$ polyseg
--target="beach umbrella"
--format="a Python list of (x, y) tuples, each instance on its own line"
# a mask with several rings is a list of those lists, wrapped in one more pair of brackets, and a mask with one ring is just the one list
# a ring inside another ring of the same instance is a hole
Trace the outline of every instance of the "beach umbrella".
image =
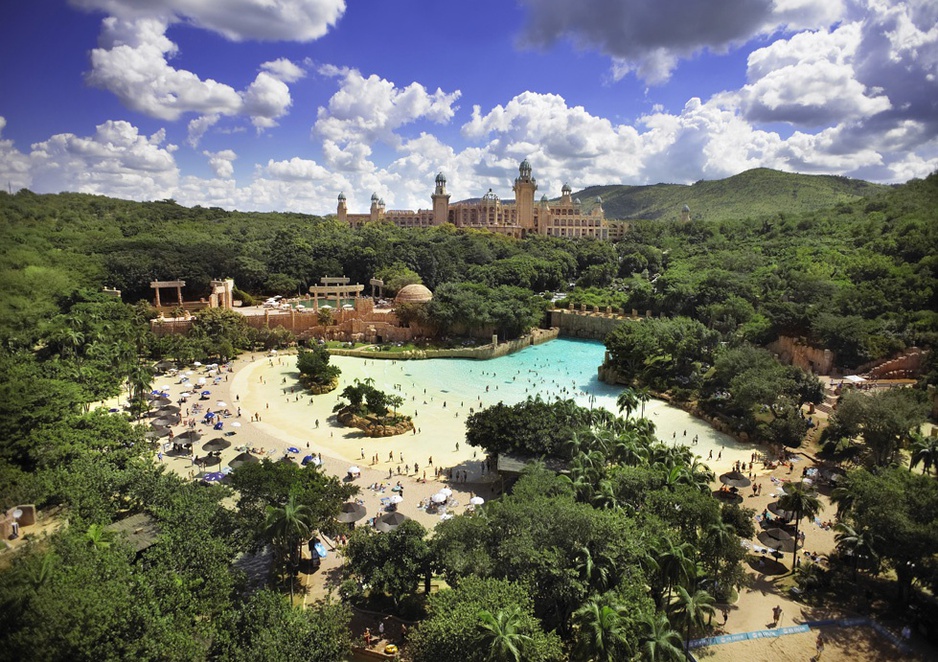
[(176, 417), (161, 417), (150, 420), (150, 425), (155, 428), (166, 427), (176, 424)]
[(196, 464), (203, 466), (213, 466), (218, 465), (221, 463), (219, 458), (215, 456), (205, 456), (196, 459)]
[(206, 383), (207, 379), (204, 377), (200, 377), (199, 379), (198, 377), (197, 384), (199, 385), (203, 385)]
[(158, 407), (160, 407), (173, 404), (173, 401), (169, 398), (162, 395), (152, 401), (152, 404)]
[(348, 474), (352, 475), (356, 475), (361, 473), (360, 468), (357, 466), (353, 465), (347, 470)]
[(292, 446), (287, 448), (287, 452), (289, 453), (296, 454), (300, 452), (300, 449), (296, 447)]
[(434, 503), (441, 504), (447, 502), (447, 496), (439, 491), (438, 493), (432, 495), (431, 499)]
[(748, 477), (738, 471), (732, 471), (721, 475), (719, 478), (722, 483), (730, 487), (743, 488), (750, 486), (751, 482)]
[(191, 376), (195, 373), (193, 371), (189, 370), (184, 373), (187, 376)]
[(449, 488), (448, 487), (444, 487), (439, 490), (439, 494), (443, 494), (447, 499), (453, 495), (453, 491)]
[(340, 511), (336, 518), (340, 522), (345, 523), (349, 523), (357, 521), (365, 517), (367, 512), (363, 505), (353, 502), (346, 502), (340, 507)]
[(202, 365), (202, 363), (198, 361), (196, 361), (192, 364), (196, 367), (201, 367)]
[(795, 541), (793, 537), (784, 530), (777, 528), (771, 528), (760, 532), (758, 536), (759, 541), (768, 548), (778, 551), (787, 552), (795, 552)]
[(394, 494), (389, 498), (389, 502), (392, 504), (399, 504), (403, 502), (404, 498), (399, 494)]
[(247, 452), (242, 452), (232, 460), (229, 464), (232, 469), (235, 469), (240, 466), (244, 464), (252, 463), (256, 463), (260, 461), (259, 459)]
[(310, 463), (315, 459), (313, 455), (307, 455), (302, 459), (301, 464), (304, 466)]
[(216, 406), (220, 408), (224, 408), (228, 406), (226, 402), (222, 401), (217, 401), (216, 404)]
[(211, 472), (207, 473), (202, 476), (202, 481), (208, 483), (215, 483), (220, 481), (225, 478), (226, 473), (220, 472)]
[(795, 514), (791, 511), (783, 510), (779, 505), (778, 501), (775, 501), (768, 504), (767, 509), (773, 514), (783, 519), (788, 520), (793, 519)]
[(485, 502), (483, 498), (478, 496), (473, 496), (475, 497), (470, 498), (469, 503), (474, 506), (478, 506), (484, 504), (484, 501)]
[(172, 369), (175, 367), (175, 363), (171, 361), (161, 361), (156, 363), (154, 367), (157, 371), (164, 371)]
[(241, 427), (241, 423), (239, 422), (232, 422), (231, 425), (233, 427)]
[(170, 413), (174, 414), (178, 413), (182, 410), (179, 406), (170, 404), (172, 405), (165, 405), (160, 407), (159, 411), (161, 414)]
[(152, 430), (150, 430), (145, 433), (145, 437), (149, 439), (156, 439), (167, 436), (170, 432), (170, 429), (167, 427), (163, 427)]
[(178, 441), (192, 443), (196, 442), (200, 440), (202, 435), (198, 431), (194, 430), (190, 430), (180, 434), (176, 438)]
[(379, 531), (385, 533), (393, 531), (410, 518), (398, 512), (392, 512), (378, 517), (375, 524), (375, 528)]
[(227, 449), (231, 446), (231, 442), (221, 437), (217, 437), (203, 444), (202, 449), (205, 451), (219, 451)]

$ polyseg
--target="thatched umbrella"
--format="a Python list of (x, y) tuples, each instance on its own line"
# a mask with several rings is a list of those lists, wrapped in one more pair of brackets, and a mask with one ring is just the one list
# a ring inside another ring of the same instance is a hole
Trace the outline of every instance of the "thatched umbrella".
[(763, 531), (758, 534), (758, 538), (762, 544), (771, 549), (783, 552), (794, 552), (796, 548), (794, 537), (782, 529), (776, 528), (771, 528)]
[(775, 501), (768, 504), (767, 510), (778, 517), (784, 520), (791, 520), (795, 517), (795, 513), (781, 508), (778, 501)]
[(365, 517), (367, 512), (363, 505), (353, 502), (345, 502), (340, 508), (340, 512), (336, 518), (339, 522), (345, 523), (349, 523), (357, 521)]
[(199, 441), (202, 437), (201, 433), (195, 430), (189, 430), (176, 436), (175, 440), (181, 443), (193, 443)]
[(176, 417), (160, 417), (151, 420), (150, 425), (155, 429), (161, 428), (165, 428), (176, 424)]
[(398, 512), (392, 512), (381, 516), (376, 521), (376, 525), (375, 526), (378, 531), (386, 533), (393, 531), (410, 518)]
[(204, 443), (202, 447), (203, 451), (219, 451), (227, 449), (231, 446), (231, 442), (221, 437), (217, 437)]
[(220, 459), (219, 457), (208, 455), (210, 456), (204, 456), (196, 459), (196, 463), (204, 467), (219, 465), (220, 463)]
[(160, 407), (159, 411), (160, 415), (169, 414), (178, 414), (181, 410), (179, 406), (170, 404), (172, 405), (165, 405)]
[(719, 478), (722, 483), (730, 487), (743, 488), (750, 486), (751, 482), (748, 477), (738, 471), (732, 471), (721, 475)]
[(252, 463), (256, 463), (260, 461), (259, 459), (247, 452), (243, 452), (230, 461), (229, 465), (233, 470), (242, 465)]
[(149, 430), (145, 433), (145, 438), (153, 440), (158, 439), (169, 435), (170, 431), (169, 427), (160, 427), (155, 429)]

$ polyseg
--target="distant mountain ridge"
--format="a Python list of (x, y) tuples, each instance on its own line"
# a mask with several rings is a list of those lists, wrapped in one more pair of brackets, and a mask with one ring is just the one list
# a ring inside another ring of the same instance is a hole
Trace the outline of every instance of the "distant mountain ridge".
[(596, 196), (601, 196), (606, 218), (621, 220), (655, 219), (670, 220), (679, 218), (684, 205), (689, 206), (692, 219), (713, 220), (754, 218), (780, 212), (795, 214), (829, 207), (841, 202), (848, 202), (888, 190), (890, 186), (837, 176), (788, 173), (765, 168), (757, 168), (720, 180), (701, 180), (691, 185), (675, 184), (660, 184), (641, 186), (614, 185), (589, 187), (575, 194), (587, 210), (594, 205)]

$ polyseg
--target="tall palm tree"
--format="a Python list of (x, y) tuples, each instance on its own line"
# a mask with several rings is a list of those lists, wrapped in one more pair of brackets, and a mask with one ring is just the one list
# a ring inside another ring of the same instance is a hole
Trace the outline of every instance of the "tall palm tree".
[(479, 644), (487, 650), (486, 659), (492, 662), (520, 662), (523, 658), (523, 648), (531, 640), (530, 636), (525, 634), (521, 631), (523, 618), (519, 609), (515, 608), (508, 611), (498, 610), (494, 615), (487, 610), (478, 611), (479, 625)]
[(931, 472), (932, 467), (938, 468), (938, 438), (934, 437), (926, 437), (917, 433), (913, 433), (911, 447), (912, 452), (911, 455), (909, 469), (910, 471), (921, 463), (923, 475)]
[(587, 583), (592, 591), (601, 594), (613, 587), (618, 581), (618, 570), (612, 557), (602, 552), (594, 555), (589, 548), (584, 546), (581, 549), (577, 558), (577, 569), (581, 578)]
[(625, 418), (630, 418), (632, 412), (639, 406), (639, 398), (635, 391), (630, 387), (626, 387), (619, 395), (616, 402), (620, 413), (625, 411), (626, 415)]
[(834, 528), (835, 532), (835, 542), (838, 549), (852, 556), (854, 563), (854, 581), (856, 581), (861, 557), (870, 558), (874, 564), (878, 561), (878, 555), (874, 548), (881, 537), (868, 528), (857, 530), (845, 522), (840, 522)]
[(576, 645), (574, 649), (575, 659), (593, 662), (612, 662), (629, 658), (631, 652), (621, 607), (604, 605), (595, 599), (591, 599), (573, 614), (574, 622), (577, 627)]
[(636, 397), (637, 397), (641, 404), (640, 418), (644, 418), (645, 410), (645, 405), (651, 398), (651, 394), (650, 390), (647, 386), (643, 386), (635, 390)]
[(682, 642), (680, 634), (673, 629), (667, 617), (662, 612), (646, 617), (642, 622), (643, 632), (640, 639), (640, 647), (641, 659), (645, 662), (677, 662), (683, 659)]
[(706, 625), (704, 617), (712, 618), (714, 611), (714, 597), (705, 590), (698, 590), (691, 594), (683, 586), (678, 586), (674, 600), (670, 606), (672, 614), (684, 626), (684, 633), (685, 653), (689, 648), (692, 634), (698, 629), (702, 630)]
[(794, 571), (797, 558), (798, 545), (797, 545), (800, 522), (804, 517), (812, 518), (823, 509), (823, 505), (818, 498), (815, 490), (807, 486), (802, 482), (789, 484), (783, 487), (783, 494), (778, 498), (779, 507), (795, 514), (795, 540), (792, 569)]
[[(296, 503), (295, 495), (291, 495), (283, 507), (267, 506), (267, 517), (265, 525), (265, 535), (271, 540), (277, 553), (278, 559), (282, 562), (289, 562), (292, 568), (297, 558), (300, 544), (309, 537), (312, 519), (312, 515), (308, 506)], [(293, 578), (291, 574), (290, 588), (291, 592), (291, 603), (293, 596)]]
[(661, 578), (667, 590), (667, 603), (671, 600), (672, 589), (676, 586), (686, 584), (695, 573), (695, 565), (693, 561), (693, 547), (687, 542), (676, 544), (669, 538), (663, 537), (653, 546), (653, 550), (657, 555), (657, 562)]

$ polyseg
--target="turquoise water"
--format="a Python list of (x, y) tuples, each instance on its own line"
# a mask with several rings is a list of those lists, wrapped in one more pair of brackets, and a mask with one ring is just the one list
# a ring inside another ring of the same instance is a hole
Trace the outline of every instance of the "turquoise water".
[[(571, 398), (581, 406), (603, 407), (618, 414), (615, 401), (622, 388), (599, 382), (596, 371), (603, 361), (605, 348), (600, 341), (561, 338), (525, 349), (501, 358), (484, 361), (463, 359), (391, 360), (356, 359), (349, 357), (333, 357), (333, 362), (340, 367), (355, 362), (359, 371), (363, 360), (365, 373), (372, 378), (379, 389), (403, 395), (405, 403), (401, 410), (407, 413), (427, 412), (428, 408), (436, 412), (464, 412), (500, 402), (514, 404), (539, 394), (543, 399)], [(696, 452), (706, 458), (710, 449), (714, 449), (714, 458), (721, 449), (725, 457), (747, 457), (752, 447), (740, 444), (696, 418), (659, 400), (652, 400), (645, 404), (645, 416), (656, 424), (658, 438), (667, 443), (692, 443), (697, 436)]]

